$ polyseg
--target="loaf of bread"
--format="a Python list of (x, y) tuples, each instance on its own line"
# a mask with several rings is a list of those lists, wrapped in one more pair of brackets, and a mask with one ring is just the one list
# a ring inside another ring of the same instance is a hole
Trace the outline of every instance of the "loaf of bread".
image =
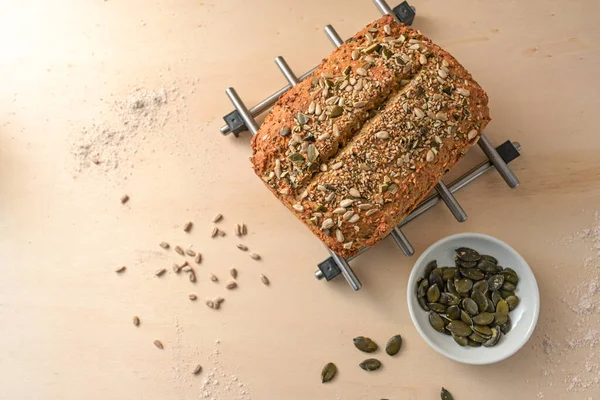
[(353, 256), (364, 246), (372, 246), (389, 234), (419, 203), (477, 140), (490, 119), (487, 95), (471, 76), (453, 57), (415, 30), (395, 22), (391, 16), (385, 16), (370, 24), (343, 44), (324, 60), (312, 75), (281, 96), (252, 140), (254, 170), (272, 192), (332, 250), (343, 257)]

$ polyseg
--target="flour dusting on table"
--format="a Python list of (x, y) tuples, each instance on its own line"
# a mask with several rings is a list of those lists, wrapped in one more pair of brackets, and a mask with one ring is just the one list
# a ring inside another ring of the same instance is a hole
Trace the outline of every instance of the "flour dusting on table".
[[(575, 258), (574, 262), (580, 262), (582, 267), (577, 269), (580, 276), (577, 285), (566, 289), (560, 298), (565, 307), (565, 312), (571, 311), (574, 322), (566, 328), (566, 335), (562, 335), (554, 329), (544, 329), (545, 333), (540, 343), (534, 345), (543, 354), (544, 364), (542, 375), (547, 378), (546, 387), (552, 387), (556, 382), (555, 374), (563, 375), (562, 382), (568, 392), (576, 392), (597, 393), (600, 389), (600, 235), (600, 212), (595, 212), (592, 216), (591, 226), (575, 234), (559, 239), (556, 244), (570, 246), (584, 244), (590, 252), (579, 259)], [(543, 398), (543, 392), (539, 393), (538, 398)], [(559, 394), (553, 389), (554, 395)]]

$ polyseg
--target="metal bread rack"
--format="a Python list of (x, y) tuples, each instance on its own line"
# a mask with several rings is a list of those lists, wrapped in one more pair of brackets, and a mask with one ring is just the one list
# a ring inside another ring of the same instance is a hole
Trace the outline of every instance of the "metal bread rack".
[[(418, 205), (390, 234), (405, 255), (409, 256), (414, 254), (414, 249), (401, 229), (405, 225), (434, 206), (441, 201), (447, 206), (458, 222), (464, 222), (467, 218), (466, 213), (453, 195), (457, 191), (473, 181), (490, 169), (495, 168), (511, 189), (519, 186), (519, 181), (507, 164), (519, 156), (520, 143), (508, 141), (495, 148), (487, 136), (483, 133), (477, 143), (486, 156), (488, 160), (475, 167), (448, 185), (441, 181), (435, 186), (435, 192)], [(317, 67), (312, 69), (299, 77), (293, 72), (283, 57), (276, 57), (275, 62), (289, 84), (274, 93), (253, 107), (248, 109), (233, 87), (227, 88), (226, 93), (236, 109), (223, 117), (226, 123), (220, 130), (223, 135), (234, 134), (237, 138), (242, 131), (249, 130), (253, 136), (257, 133), (259, 126), (254, 118), (270, 108), (286, 91), (311, 75)], [(351, 260), (366, 251), (366, 246), (354, 257), (346, 259), (328, 249), (330, 257), (319, 264), (318, 269), (315, 273), (316, 278), (330, 280), (341, 274), (354, 290), (359, 290), (362, 286), (349, 264)], [(393, 9), (383, 0), (373, 0), (374, 4), (383, 15), (391, 14), (398, 22), (411, 26), (417, 11), (405, 1)], [(344, 42), (332, 26), (328, 24), (324, 29), (327, 36), (336, 47), (341, 46)]]

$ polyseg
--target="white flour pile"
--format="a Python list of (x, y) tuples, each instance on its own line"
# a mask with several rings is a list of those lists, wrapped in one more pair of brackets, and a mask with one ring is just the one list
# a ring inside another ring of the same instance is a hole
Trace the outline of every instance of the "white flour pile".
[(174, 112), (180, 112), (177, 108), (178, 89), (175, 87), (167, 89), (161, 88), (157, 90), (146, 91), (136, 87), (124, 100), (116, 102), (113, 107), (113, 112), (117, 115), (121, 122), (105, 121), (83, 128), (77, 133), (72, 145), (72, 153), (75, 158), (77, 172), (81, 173), (90, 170), (111, 174), (124, 167), (131, 167), (132, 156), (137, 153), (140, 146), (140, 142), (144, 140), (147, 134), (151, 134), (161, 130)]
[[(541, 351), (544, 364), (542, 375), (547, 378), (546, 387), (551, 387), (556, 381), (556, 375), (564, 376), (563, 382), (568, 392), (585, 392), (585, 394), (600, 393), (600, 240), (600, 212), (594, 212), (591, 227), (566, 238), (560, 239), (558, 244), (567, 245), (584, 243), (592, 255), (581, 260), (582, 266), (575, 271), (578, 276), (579, 284), (566, 290), (560, 300), (565, 304), (564, 310), (554, 310), (558, 313), (566, 312), (565, 321), (575, 321), (571, 324), (567, 323), (566, 334), (562, 334), (559, 329), (542, 329), (547, 332), (540, 343), (534, 346)], [(539, 392), (538, 398), (543, 398), (543, 392)], [(552, 319), (549, 324), (557, 323), (556, 319)], [(560, 394), (553, 389), (553, 396)], [(574, 266), (560, 266), (568, 269)], [(573, 315), (567, 315), (570, 310)]]

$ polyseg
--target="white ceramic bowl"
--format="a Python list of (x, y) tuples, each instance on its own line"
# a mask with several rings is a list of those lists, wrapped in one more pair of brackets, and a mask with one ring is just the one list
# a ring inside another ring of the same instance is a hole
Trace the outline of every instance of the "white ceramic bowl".
[[(444, 238), (430, 246), (417, 260), (411, 272), (408, 283), (407, 297), (410, 315), (417, 330), (429, 345), (438, 352), (451, 359), (462, 363), (479, 365), (496, 363), (513, 355), (528, 341), (534, 331), (538, 318), (540, 305), (539, 292), (534, 275), (526, 261), (511, 247), (505, 243), (491, 236), (475, 233), (461, 233)], [(427, 263), (432, 260), (437, 260), (439, 266), (454, 266), (455, 250), (459, 247), (469, 247), (483, 254), (491, 255), (498, 259), (500, 266), (513, 268), (520, 277), (515, 294), (520, 298), (520, 303), (510, 314), (512, 328), (507, 335), (503, 335), (496, 346), (487, 348), (482, 346), (477, 348), (467, 346), (461, 347), (454, 341), (452, 337), (435, 331), (428, 321), (428, 313), (423, 310), (418, 303), (416, 295), (416, 283), (418, 278), (422, 276)]]

